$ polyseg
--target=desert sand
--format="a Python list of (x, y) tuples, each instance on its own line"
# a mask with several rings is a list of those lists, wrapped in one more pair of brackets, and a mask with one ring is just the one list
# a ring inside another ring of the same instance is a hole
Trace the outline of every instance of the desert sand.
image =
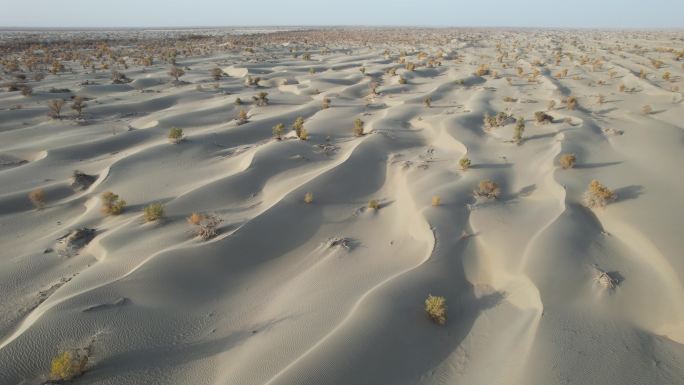
[[(242, 385), (519, 384), (684, 384), (684, 179), (683, 32), (663, 31), (406, 29), (265, 31), (149, 31), (2, 33), (2, 89), (0, 102), (0, 384), (40, 384), (56, 380), (52, 360), (65, 351), (83, 359), (73, 384), (238, 384)], [(445, 298), (447, 319), (441, 325), (425, 313), (428, 294)], [(118, 215), (104, 215), (102, 193), (114, 192), (127, 203)], [(593, 207), (584, 194), (594, 179), (609, 189)], [(163, 205), (163, 218), (146, 222), (142, 209), (155, 202)], [(213, 221), (203, 239), (188, 218), (193, 214)], [(483, 180), (499, 186), (484, 197), (474, 192)], [(48, 117), (50, 102), (66, 100), (59, 116)], [(297, 117), (303, 118), (304, 134), (291, 130)], [(183, 76), (170, 77), (174, 59)], [(79, 96), (85, 105), (80, 113), (72, 107)], [(167, 138), (173, 128), (182, 129), (182, 137)], [(561, 158), (572, 153), (574, 160), (562, 168)]]

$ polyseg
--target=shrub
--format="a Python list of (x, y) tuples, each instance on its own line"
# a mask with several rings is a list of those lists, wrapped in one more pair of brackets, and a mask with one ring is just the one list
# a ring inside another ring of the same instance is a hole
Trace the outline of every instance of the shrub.
[(364, 135), (364, 122), (359, 118), (357, 118), (354, 122), (354, 127), (353, 132), (355, 136), (359, 137)]
[(549, 115), (542, 111), (538, 111), (534, 113), (536, 123), (543, 123), (541, 124), (548, 123), (552, 123), (554, 118), (550, 115)]
[(555, 106), (556, 103), (555, 100), (550, 100), (547, 104), (547, 110), (553, 110)]
[(569, 96), (571, 97), (568, 97), (567, 102), (566, 100), (568, 110), (574, 110), (577, 106), (577, 98), (573, 96)]
[(26, 97), (31, 96), (33, 93), (33, 88), (28, 85), (24, 85), (26, 86), (22, 86), (20, 90), (22, 95)]
[(479, 183), (478, 188), (474, 192), (475, 197), (482, 197), (490, 199), (496, 199), (500, 193), (500, 189), (498, 185), (494, 182), (490, 180), (484, 180)]
[(520, 144), (522, 142), (522, 138), (524, 131), (525, 127), (524, 118), (520, 116), (517, 120), (514, 132), (513, 140), (516, 144)]
[(502, 126), (506, 124), (506, 122), (512, 117), (503, 111), (498, 113), (494, 116), (489, 115), (489, 113), (485, 113), (483, 120), (485, 128), (489, 129)]
[(275, 139), (280, 140), (282, 139), (282, 136), (285, 130), (285, 127), (283, 123), (279, 123), (275, 125), (272, 130), (273, 136)]
[(559, 162), (562, 168), (565, 169), (569, 169), (574, 167), (576, 162), (576, 156), (573, 154), (567, 153), (562, 155), (559, 159)]
[(431, 104), (432, 100), (430, 96), (427, 96), (424, 100), (424, 105), (428, 108), (432, 107), (431, 106)]
[(38, 188), (33, 190), (29, 192), (28, 196), (35, 208), (39, 210), (45, 207), (45, 194), (43, 189)]
[(432, 197), (431, 201), (431, 205), (434, 207), (440, 206), (441, 202), (441, 197), (437, 195), (436, 195)]
[(114, 84), (121, 84), (125, 83), (130, 82), (126, 75), (117, 71), (112, 71), (111, 77), (113, 85)]
[(180, 77), (182, 77), (185, 73), (186, 72), (182, 69), (176, 66), (172, 66), (168, 73), (171, 77), (174, 77), (176, 82), (178, 82)]
[(652, 113), (652, 107), (649, 105), (644, 105), (643, 107), (642, 105), (642, 110), (643, 114), (647, 115)]
[(304, 202), (307, 204), (311, 204), (313, 201), (313, 194), (311, 192), (307, 192), (304, 197)]
[(322, 108), (325, 109), (329, 108), (330, 106), (331, 101), (330, 100), (328, 97), (324, 97), (322, 101)]
[(669, 81), (671, 77), (671, 73), (668, 71), (666, 71), (662, 76), (663, 79), (667, 81)]
[(248, 116), (246, 110), (242, 109), (238, 112), (238, 118), (237, 116), (238, 124), (243, 124), (247, 122), (248, 120)]
[(66, 102), (62, 99), (53, 99), (48, 103), (48, 107), (50, 111), (48, 114), (51, 118), (56, 119), (61, 119), (61, 111), (65, 103)]
[(376, 210), (380, 209), (379, 208), (379, 204), (377, 200), (370, 200), (368, 203), (368, 208)]
[(439, 325), (445, 325), (447, 318), (447, 313), (446, 298), (439, 296), (434, 296), (430, 294), (425, 301), (425, 311), (432, 320)]
[(465, 157), (464, 157), (459, 160), (459, 164), (462, 170), (464, 170), (464, 171), (469, 169), (471, 165), (471, 161), (469, 158)]
[(204, 214), (194, 213), (189, 217), (187, 219), (188, 223), (196, 227), (195, 229), (195, 233), (201, 240), (205, 241), (213, 238), (218, 235), (218, 226), (223, 220), (215, 215), (211, 214)]
[(182, 129), (180, 128), (171, 128), (168, 135), (168, 138), (171, 143), (176, 144), (180, 143), (183, 139), (184, 134)]
[(243, 103), (241, 99), (242, 98), (237, 97), (234, 102), (235, 105), (242, 105)]
[(399, 76), (398, 83), (403, 85), (407, 83), (406, 79), (402, 76)]
[(101, 198), (103, 205), (101, 209), (102, 213), (106, 215), (118, 215), (122, 213), (124, 208), (126, 205), (126, 201), (122, 199), (117, 195), (111, 192), (105, 192), (101, 194)]
[(150, 222), (158, 220), (164, 217), (164, 208), (162, 204), (158, 203), (154, 203), (149, 205), (143, 209), (143, 217), (146, 222)]
[(605, 207), (607, 204), (616, 199), (615, 193), (605, 186), (596, 180), (592, 180), (588, 188), (583, 197), (583, 202), (586, 206), (590, 208), (599, 207)]
[(294, 123), (293, 124), (292, 128), (295, 132), (298, 137), (300, 137), (300, 133), (303, 128), (304, 124), (304, 118), (300, 116), (296, 118)]
[(51, 379), (61, 381), (68, 381), (83, 374), (83, 373), (88, 362), (88, 356), (86, 352), (78, 350), (76, 351), (66, 351), (59, 354), (52, 360), (50, 374)]
[(216, 67), (216, 68), (211, 69), (210, 73), (212, 77), (215, 81), (219, 81), (222, 77), (224, 73), (223, 72), (221, 69), (221, 68)]
[(298, 137), (300, 140), (304, 140), (304, 141), (308, 140), (309, 136), (308, 131), (307, 133), (306, 129), (302, 128), (298, 135)]
[(269, 94), (265, 92), (260, 92), (255, 96), (253, 96), (253, 100), (255, 100), (257, 106), (264, 106), (268, 105), (269, 100), (267, 96)]
[(474, 74), (477, 76), (484, 76), (489, 74), (490, 72), (489, 67), (485, 64), (481, 64), (476, 70)]
[(74, 111), (76, 111), (78, 118), (82, 117), (82, 110), (87, 107), (87, 105), (84, 98), (80, 96), (76, 96), (73, 100), (71, 107)]

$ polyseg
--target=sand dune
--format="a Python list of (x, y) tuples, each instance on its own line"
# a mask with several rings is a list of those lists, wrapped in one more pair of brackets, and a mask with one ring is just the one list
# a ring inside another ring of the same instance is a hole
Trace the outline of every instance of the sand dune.
[[(311, 60), (293, 55), (276, 34), (248, 55), (235, 41), (214, 47), (223, 51), (176, 58), (186, 74), (174, 83), (164, 62), (124, 70), (131, 83), (111, 84), (109, 72), (85, 72), (78, 68), (34, 82), (30, 97), (17, 91), (0, 93), (0, 371), (0, 384), (41, 383), (47, 378), (52, 358), (60, 351), (88, 346), (91, 355), (84, 375), (73, 383), (97, 384), (684, 384), (684, 261), (682, 251), (684, 111), (680, 87), (684, 69), (671, 53), (683, 50), (681, 33), (415, 30), (419, 39), (410, 44), (374, 29), (361, 44), (351, 30), (321, 44), (315, 31), (294, 34), (312, 39), (294, 52), (310, 52)], [(83, 118), (48, 119), (49, 88), (70, 88), (64, 97), (85, 96), (88, 104)], [(193, 213), (212, 213), (221, 219), (216, 237), (202, 242), (185, 219)], [(617, 198), (605, 207), (585, 207), (582, 196), (593, 179), (613, 189)], [(71, 229), (95, 228), (94, 236), (67, 257), (55, 251)], [(438, 326), (424, 312), (424, 301), (429, 294), (446, 297), (448, 319)], [(120, 216), (102, 216), (100, 195), (110, 190), (128, 202)], [(477, 198), (473, 193), (483, 179), (496, 182), (501, 189), (497, 199)], [(145, 224), (142, 208), (156, 202), (164, 204), (165, 217)], [(498, 127), (486, 127), (483, 117), (505, 111), (509, 117)], [(71, 186), (73, 169), (93, 177), (81, 190)], [(302, 116), (309, 140), (299, 140), (289, 128)], [(38, 188), (43, 190), (45, 207), (37, 210), (27, 195)], [(174, 145), (166, 138), (171, 128), (183, 128), (185, 139)], [(575, 154), (576, 166), (566, 170), (558, 166), (562, 154)], [(285, 124), (284, 140), (274, 140), (272, 130), (279, 123)], [(515, 144), (516, 118), (524, 120), (523, 137)], [(267, 91), (269, 104), (260, 107), (251, 98)], [(363, 120), (365, 135), (353, 135), (354, 119)], [(226, 76), (211, 81), (210, 70), (219, 66)], [(537, 111), (548, 113), (551, 123), (535, 121)], [(663, 69), (649, 68), (652, 58), (663, 60)], [(458, 162), (466, 156), (472, 165), (465, 171)], [(236, 119), (241, 108), (248, 114), (245, 123)], [(247, 78), (261, 77), (258, 84), (246, 85)], [(577, 97), (577, 108), (569, 107), (568, 97)], [(477, 73), (480, 64), (488, 65), (488, 73)]]

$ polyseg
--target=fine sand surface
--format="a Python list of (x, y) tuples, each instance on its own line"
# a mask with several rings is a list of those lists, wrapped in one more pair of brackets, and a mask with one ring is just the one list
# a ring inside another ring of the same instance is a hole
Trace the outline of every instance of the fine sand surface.
[[(684, 49), (684, 34), (675, 32), (491, 31), (416, 31), (415, 41), (392, 41), (393, 31), (364, 31), (369, 40), (353, 39), (355, 31), (340, 32), (337, 40), (318, 41), (315, 32), (295, 32), (291, 44), (265, 39), (250, 52), (233, 44), (202, 55), (178, 56), (176, 64), (186, 72), (177, 84), (167, 73), (170, 65), (158, 60), (148, 68), (132, 64), (121, 71), (133, 82), (112, 85), (110, 70), (84, 71), (77, 61), (63, 61), (70, 70), (31, 83), (34, 95), (24, 96), (18, 91), (0, 92), (0, 385), (44, 383), (52, 358), (65, 349), (92, 348), (86, 371), (73, 384), (407, 385), (424, 384), (512, 385), (593, 384), (684, 384), (684, 145), (683, 62), (675, 56)], [(202, 242), (185, 219), (193, 212), (214, 214), (222, 220), (217, 237)], [(617, 198), (605, 207), (585, 208), (582, 196), (593, 179), (615, 191)], [(60, 253), (60, 237), (81, 226), (96, 229), (95, 237), (79, 251)], [(61, 120), (47, 117), (49, 99), (85, 96), (84, 119), (75, 119), (68, 100)], [(482, 116), (502, 111), (526, 121), (521, 143), (513, 143), (515, 118), (496, 128), (485, 128)], [(432, 322), (423, 309), (428, 294), (446, 297), (448, 318), (444, 326)], [(103, 216), (100, 195), (110, 190), (128, 202), (121, 216)], [(480, 180), (492, 180), (502, 188), (497, 200), (473, 197)], [(145, 224), (141, 209), (154, 202), (164, 204), (165, 219)], [(97, 178), (82, 192), (70, 187), (73, 169)], [(40, 187), (45, 193), (45, 208), (36, 210), (27, 193)], [(309, 140), (298, 140), (290, 126), (301, 115)], [(564, 171), (557, 163), (562, 153), (576, 154), (576, 167)], [(171, 128), (182, 128), (186, 139), (174, 145), (166, 137)], [(271, 129), (279, 122), (285, 124), (284, 140), (274, 140)], [(270, 104), (258, 107), (251, 96), (267, 91)], [(536, 123), (536, 111), (546, 111), (554, 122)], [(210, 70), (218, 66), (227, 75), (218, 81), (211, 80)], [(365, 123), (365, 136), (353, 135), (357, 117)], [(574, 110), (562, 102), (571, 95), (578, 99)], [(243, 125), (235, 119), (241, 108), (249, 114)], [(244, 84), (247, 77), (262, 77), (258, 86)], [(464, 156), (473, 162), (467, 171), (458, 166)], [(489, 74), (475, 74), (481, 64), (489, 65)], [(49, 93), (52, 88), (69, 88), (69, 93)], [(371, 199), (379, 202), (378, 210), (366, 207)], [(601, 271), (615, 281), (609, 288)], [(303, 202), (309, 191), (314, 202)]]

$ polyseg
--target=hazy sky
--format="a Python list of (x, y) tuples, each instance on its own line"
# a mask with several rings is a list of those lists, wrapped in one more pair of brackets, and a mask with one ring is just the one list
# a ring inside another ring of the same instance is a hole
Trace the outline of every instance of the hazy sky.
[(146, 0), (0, 0), (0, 27), (54, 27), (213, 26), (276, 25), (394, 25), (449, 26), (516, 26), (646, 28), (684, 28), (684, 0), (415, 0)]

